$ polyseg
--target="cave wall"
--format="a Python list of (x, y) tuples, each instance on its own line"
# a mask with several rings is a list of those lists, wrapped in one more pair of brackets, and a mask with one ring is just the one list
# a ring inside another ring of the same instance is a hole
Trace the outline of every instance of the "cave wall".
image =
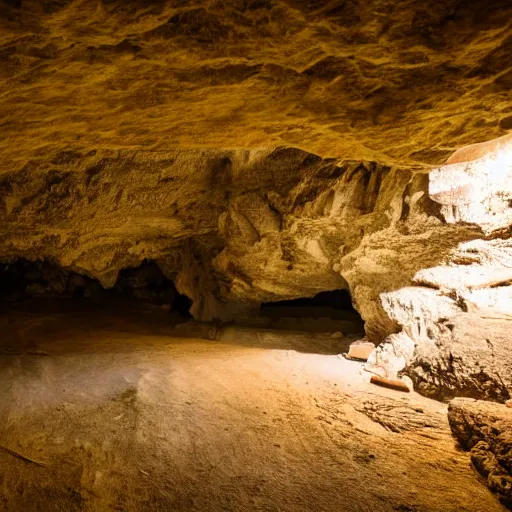
[[(61, 266), (97, 279), (106, 287), (113, 287), (121, 268), (137, 266), (144, 259), (156, 260), (167, 275), (173, 279), (180, 290), (194, 300), (194, 315), (204, 319), (234, 314), (242, 302), (249, 306), (277, 298), (294, 298), (324, 290), (345, 287), (346, 283), (325, 259), (296, 248), (292, 238), (287, 242), (286, 216), (294, 209), (294, 202), (305, 202), (304, 193), (315, 194), (318, 188), (325, 188), (343, 171), (334, 164), (299, 150), (282, 148), (277, 150), (233, 151), (177, 151), (168, 153), (95, 151), (83, 153), (65, 152), (56, 159), (29, 163), (23, 171), (4, 174), (0, 182), (2, 219), (1, 230), (4, 242), (0, 248), (2, 261), (15, 257), (52, 259)], [(301, 181), (315, 179), (315, 186), (301, 190)], [(268, 261), (250, 259), (264, 254), (275, 259), (274, 266)], [(300, 285), (301, 265), (306, 268), (309, 278)], [(288, 256), (282, 252), (296, 251)], [(281, 290), (275, 287), (282, 281)]]
[(0, 260), (47, 258), (66, 269), (96, 279), (106, 288), (113, 287), (122, 268), (139, 266), (143, 260), (154, 260), (179, 291), (193, 300), (191, 313), (200, 320), (240, 318), (255, 312), (261, 303), (311, 296), (325, 290), (348, 289), (365, 323), (366, 336), (373, 341), (387, 340), (380, 350), (391, 374), (405, 369), (422, 393), (444, 399), (459, 393), (502, 401), (510, 396), (512, 374), (506, 336), (511, 306), (509, 262), (512, 256), (509, 237), (512, 160), (493, 154), (471, 161), (446, 165), (430, 173), (394, 168), (371, 162), (335, 162), (291, 147), (272, 150), (189, 150), (166, 152), (97, 150), (83, 153), (65, 152), (55, 159), (28, 163), (22, 172), (5, 173), (1, 181)]
[(0, 182), (3, 214), (0, 226), (4, 242), (0, 248), (0, 257), (51, 258), (61, 266), (98, 279), (106, 287), (113, 287), (120, 269), (139, 265), (145, 258), (157, 261), (165, 273), (174, 279), (179, 290), (194, 299), (194, 314), (201, 319), (232, 315), (243, 305), (251, 307), (263, 302), (312, 296), (321, 291), (349, 287), (356, 305), (367, 323), (368, 337), (379, 339), (398, 327), (381, 308), (379, 294), (407, 285), (419, 269), (437, 264), (459, 241), (475, 237), (479, 228), (445, 224), (435, 203), (428, 198), (428, 176), (364, 162), (347, 162), (339, 164), (290, 147), (276, 150), (230, 151), (178, 151), (169, 153), (96, 151), (84, 153), (64, 153), (57, 159), (28, 164), (23, 172), (7, 173)]
[(418, 391), (434, 398), (446, 399), (463, 396), (503, 402), (512, 396), (512, 358), (510, 348), (509, 334), (512, 317), (512, 245), (510, 240), (512, 215), (512, 135), (484, 145), (466, 148), (455, 154), (448, 164), (429, 173), (429, 195), (440, 207), (440, 213), (447, 226), (463, 230), (480, 228), (480, 234), (454, 245), (436, 265), (428, 257), (436, 238), (430, 238), (424, 249), (424, 267), (415, 274), (407, 287), (380, 295), (381, 303), (389, 318), (393, 319), (403, 328), (400, 337), (393, 336), (382, 349), (382, 359), (392, 374), (406, 366), (405, 373), (411, 377)]
[(451, 402), (448, 411), (448, 418), (453, 435), (459, 443), (461, 448), (470, 452), (471, 460), (476, 470), (482, 475), (491, 491), (496, 494), (502, 504), (512, 511), (512, 417), (510, 409), (504, 405), (464, 398), (457, 398)]
[[(106, 288), (113, 287), (121, 269), (137, 266), (146, 259), (154, 260), (179, 291), (193, 299), (192, 315), (202, 320), (229, 319), (251, 313), (260, 303), (315, 295), (321, 291), (348, 288), (371, 341), (387, 340), (378, 356), (390, 374), (405, 369), (423, 393), (446, 398), (461, 390), (501, 401), (509, 394), (510, 384), (505, 336), (509, 297), (510, 177), (503, 162), (497, 167), (485, 156), (508, 144), (512, 127), (511, 8), (509, 0), (445, 0), (422, 5), (410, 0), (399, 3), (383, 0), (359, 1), (245, 0), (201, 1), (159, 0), (155, 2), (0, 0), (0, 238), (0, 261), (48, 259), (65, 269), (98, 280)], [(434, 170), (449, 156), (448, 166)], [(502, 136), (490, 145), (481, 142)]]

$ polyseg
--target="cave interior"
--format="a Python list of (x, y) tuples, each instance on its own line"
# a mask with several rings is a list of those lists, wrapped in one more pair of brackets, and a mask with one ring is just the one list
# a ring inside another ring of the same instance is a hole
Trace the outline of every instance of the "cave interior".
[[(48, 307), (48, 303), (53, 302), (53, 307), (58, 308), (60, 301), (68, 300), (77, 307), (92, 306), (117, 309), (134, 305), (145, 306), (149, 309), (157, 307), (169, 314), (169, 323), (193, 321), (191, 313), (192, 301), (187, 295), (178, 292), (172, 279), (167, 278), (155, 261), (145, 260), (137, 267), (125, 268), (120, 271), (112, 288), (104, 288), (98, 280), (60, 267), (54, 262), (43, 260), (30, 261), (25, 259), (15, 259), (7, 263), (0, 264), (0, 301), (4, 309), (29, 302), (33, 309)], [(258, 308), (251, 308), (249, 315), (223, 323), (219, 318), (212, 321), (217, 325), (230, 324), (270, 329), (310, 332), (328, 332), (336, 336), (347, 334), (364, 336), (364, 323), (358, 312), (354, 309), (349, 291), (344, 289), (321, 292), (311, 297), (262, 303)]]
[(512, 309), (512, 5), (510, 0), (445, 0), (421, 4), (411, 0), (179, 0), (0, 0), (0, 512), (36, 511), (211, 512), (223, 511), (298, 512), (498, 512), (512, 508), (512, 354), (509, 337)]

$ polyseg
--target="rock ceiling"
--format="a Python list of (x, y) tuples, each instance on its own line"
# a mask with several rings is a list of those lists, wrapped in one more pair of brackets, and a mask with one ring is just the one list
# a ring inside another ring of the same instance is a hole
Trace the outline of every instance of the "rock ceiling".
[(378, 0), (58, 0), (48, 1), (0, 0), (0, 173), (21, 168), (31, 159), (50, 158), (63, 151), (142, 149), (165, 151), (178, 148), (244, 148), (294, 146), (324, 157), (373, 160), (379, 163), (411, 167), (441, 163), (458, 147), (502, 136), (512, 127), (512, 5), (509, 0), (440, 0), (433, 2)]

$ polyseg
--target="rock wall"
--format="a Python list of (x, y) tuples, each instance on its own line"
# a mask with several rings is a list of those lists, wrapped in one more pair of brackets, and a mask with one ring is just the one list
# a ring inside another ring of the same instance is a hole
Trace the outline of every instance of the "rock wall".
[[(340, 180), (355, 184), (372, 172), (356, 163), (339, 166), (299, 150), (282, 148), (277, 150), (232, 151), (120, 152), (115, 151), (65, 152), (50, 161), (29, 162), (20, 172), (5, 173), (0, 181), (1, 234), (0, 258), (5, 262), (21, 256), (29, 260), (48, 259), (63, 267), (99, 280), (107, 288), (113, 286), (121, 269), (138, 266), (144, 259), (156, 260), (164, 272), (175, 281), (178, 289), (194, 300), (194, 315), (203, 319), (232, 316), (261, 302), (313, 295), (320, 291), (346, 287), (347, 283), (332, 267), (331, 259), (338, 250), (340, 236), (338, 220), (314, 212), (302, 224), (303, 236), (296, 235), (302, 210), (309, 200), (323, 194), (325, 205), (332, 203), (332, 185)], [(355, 196), (346, 206), (353, 213), (362, 207)]]
[(404, 369), (420, 392), (438, 398), (466, 395), (502, 401), (510, 397), (512, 375), (506, 330), (512, 317), (510, 218), (512, 162), (503, 151), (473, 161), (450, 164), (432, 172), (397, 169), (370, 162), (335, 162), (292, 147), (273, 150), (187, 150), (170, 152), (97, 150), (85, 152), (64, 151), (51, 160), (30, 161), (20, 172), (4, 173), (0, 182), (1, 237), (0, 260), (5, 262), (20, 257), (30, 260), (47, 258), (64, 268), (99, 280), (104, 287), (114, 287), (120, 269), (139, 266), (143, 260), (154, 260), (179, 291), (193, 299), (192, 315), (203, 320), (238, 318), (255, 310), (261, 303), (312, 296), (324, 290), (349, 289), (355, 305), (366, 323), (367, 338), (375, 342), (399, 332), (379, 353), (389, 373)]
[[(426, 256), (424, 268), (415, 273), (411, 280), (412, 286), (381, 295), (382, 305), (388, 316), (404, 327), (400, 343), (393, 339), (397, 354), (395, 363), (389, 356), (387, 362), (390, 372), (400, 370), (402, 348), (414, 344), (414, 355), (409, 357), (405, 373), (410, 376), (421, 393), (443, 399), (461, 395), (504, 402), (512, 394), (512, 358), (510, 349), (509, 332), (512, 319), (512, 245), (510, 239), (510, 227), (512, 219), (512, 140), (510, 136), (488, 144), (487, 154), (482, 155), (481, 148), (477, 148), (477, 159), (465, 161), (475, 148), (470, 148), (454, 155), (456, 162), (429, 173), (429, 195), (440, 207), (440, 214), (448, 226), (464, 229), (480, 229), (480, 235), (453, 245), (438, 265), (431, 265)], [(435, 239), (431, 238), (424, 250), (425, 255), (431, 251)], [(394, 353), (388, 346), (385, 353)]]
[(94, 151), (85, 153), (65, 152), (51, 161), (29, 162), (22, 171), (4, 175), (0, 183), (2, 218), (0, 228), (4, 242), (0, 248), (0, 258), (50, 258), (61, 266), (98, 279), (106, 287), (113, 287), (120, 269), (136, 266), (145, 259), (157, 260), (165, 273), (175, 281), (179, 290), (194, 299), (194, 314), (199, 318), (228, 317), (265, 302), (311, 296), (321, 291), (349, 287), (359, 310), (368, 323), (368, 336), (378, 339), (395, 327), (378, 303), (379, 293), (405, 285), (416, 271), (426, 265), (422, 247), (417, 247), (417, 259), (402, 252), (420, 235), (426, 240), (444, 240), (427, 260), (434, 264), (472, 229), (444, 225), (441, 219), (428, 213), (434, 204), (426, 197), (427, 177), (371, 163), (349, 162), (340, 165), (291, 147), (276, 150), (232, 151), (179, 151), (167, 153)]

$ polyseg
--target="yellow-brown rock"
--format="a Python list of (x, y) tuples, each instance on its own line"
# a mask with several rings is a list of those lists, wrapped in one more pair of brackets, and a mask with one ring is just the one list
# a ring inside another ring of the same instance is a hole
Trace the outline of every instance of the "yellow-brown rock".
[(178, 148), (242, 148), (292, 146), (326, 157), (372, 160), (404, 166), (441, 162), (459, 147), (504, 135), (512, 123), (511, 6), (509, 0), (445, 0), (420, 4), (414, 1), (369, 0), (193, 0), (122, 1), (118, 0), (54, 0), (46, 3), (33, 0), (1, 0), (0, 5), (0, 107), (1, 131), (0, 172), (19, 170), (28, 162), (51, 161), (64, 151), (119, 150), (143, 149), (165, 151)]
[[(481, 310), (512, 316), (510, 288), (512, 176), (509, 155), (512, 120), (512, 6), (509, 0), (444, 0), (423, 5), (413, 1), (363, 0), (193, 0), (80, 0), (29, 1), (0, 0), (0, 262), (43, 259), (112, 288), (120, 271), (153, 259), (181, 293), (193, 299), (192, 315), (203, 320), (239, 318), (263, 302), (312, 296), (321, 291), (348, 288), (365, 323), (368, 339), (377, 342), (397, 333), (392, 350), (382, 349), (393, 373), (407, 365), (412, 379), (426, 394), (448, 398), (464, 388), (466, 394), (505, 401), (511, 387), (503, 322), (495, 330), (497, 338), (468, 343), (468, 314), (478, 334), (490, 327)], [(480, 359), (494, 370), (475, 374)], [(505, 361), (491, 364), (497, 353)]]

